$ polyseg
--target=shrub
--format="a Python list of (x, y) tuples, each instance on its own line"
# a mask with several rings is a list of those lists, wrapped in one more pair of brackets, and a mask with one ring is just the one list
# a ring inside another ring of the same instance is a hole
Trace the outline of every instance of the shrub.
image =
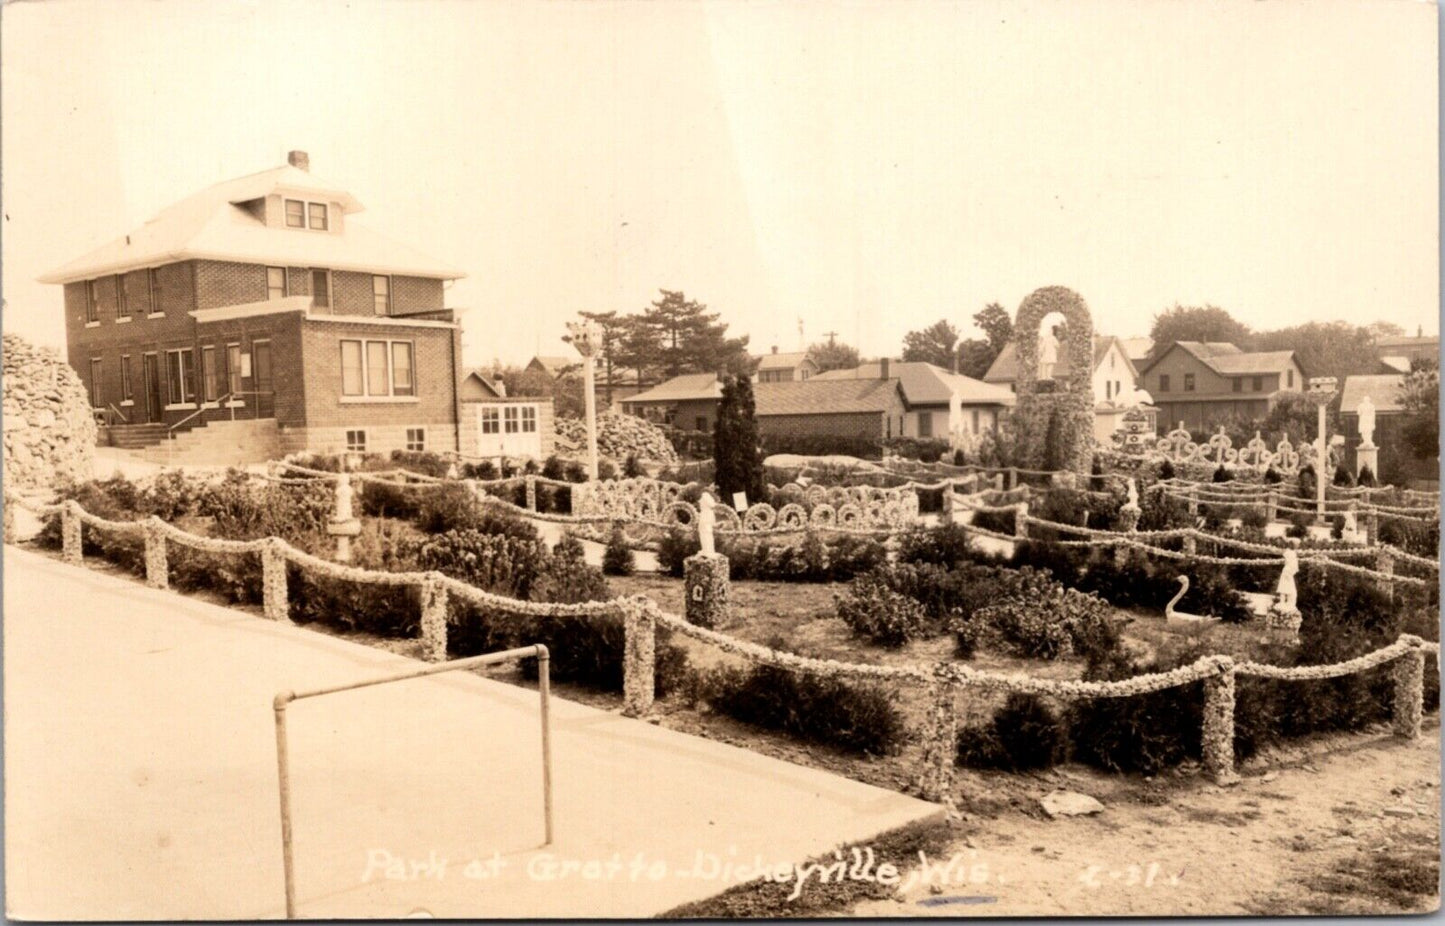
[(746, 669), (724, 668), (708, 673), (698, 684), (699, 697), (716, 710), (742, 722), (767, 729), (778, 730), (809, 741), (825, 744), (846, 752), (875, 755), (896, 753), (905, 738), (905, 725), (893, 694), (883, 687), (818, 676), (760, 664)]
[(659, 540), (657, 558), (660, 570), (675, 578), (683, 577), (685, 571), (684, 560), (700, 551), (700, 543), (695, 533), (684, 528), (674, 526)]
[(1016, 530), (1016, 509), (1010, 509), (1001, 511), (981, 510), (976, 511), (971, 526), (985, 530), (1008, 535), (1014, 534)]
[(391, 462), (395, 467), (437, 478), (446, 477), (451, 467), (451, 461), (434, 452), (420, 451), (393, 450), (390, 457)]
[(1361, 486), (1374, 487), (1377, 485), (1376, 477), (1373, 471), (1369, 465), (1365, 464), (1360, 469), (1357, 479), (1357, 484)]
[(564, 465), (562, 459), (554, 453), (546, 458), (541, 470), (541, 475), (548, 479), (561, 481), (564, 477)]
[(206, 481), (188, 476), (181, 470), (164, 470), (153, 478), (149, 486), (139, 493), (138, 510), (144, 514), (155, 515), (171, 523), (178, 518), (203, 514), (212, 489)]
[(1271, 464), (1267, 468), (1263, 478), (1264, 483), (1270, 485), (1276, 485), (1283, 482), (1283, 475)]
[(1110, 653), (1118, 648), (1121, 633), (1106, 603), (1096, 596), (1079, 592), (1071, 588), (1054, 588), (1046, 595), (1032, 594), (1017, 595), (979, 610), (969, 625), (974, 645), (985, 643), (1025, 657), (1053, 660), (1076, 653), (1087, 657)]
[(1221, 462), (1214, 471), (1212, 475), (1212, 483), (1226, 483), (1232, 481), (1233, 476), (1225, 467)]
[(946, 566), (969, 560), (972, 556), (967, 528), (961, 525), (947, 522), (935, 527), (912, 526), (900, 536), (898, 561), (904, 563), (930, 563)]
[(916, 600), (893, 589), (889, 583), (886, 569), (876, 569), (854, 579), (845, 592), (837, 596), (838, 616), (859, 636), (884, 647), (897, 648), (923, 636), (927, 618), (924, 607)]
[(624, 461), (623, 468), (623, 475), (627, 478), (634, 478), (645, 476), (646, 472), (637, 454), (633, 452), (627, 455)]
[(629, 576), (635, 572), (634, 554), (628, 543), (620, 524), (614, 524), (604, 552), (602, 567), (605, 575)]
[(1346, 487), (1353, 487), (1355, 484), (1355, 480), (1346, 466), (1341, 465), (1336, 467), (1334, 472), (1333, 483), (1335, 486)]
[(1068, 744), (1068, 728), (1057, 713), (1040, 697), (1031, 694), (1011, 692), (1005, 703), (986, 725), (959, 730), (957, 764), (970, 767), (999, 769), (1014, 772), (1042, 769), (1055, 765), (1065, 757)]
[(1170, 460), (1166, 459), (1161, 463), (1159, 477), (1160, 481), (1166, 481), (1175, 478), (1176, 474), (1175, 468)]
[(420, 570), (436, 571), (493, 593), (525, 599), (531, 598), (534, 583), (548, 566), (549, 553), (541, 541), (484, 532), (474, 529), (448, 531), (426, 538), (410, 546), (408, 553)]
[(768, 454), (794, 454), (808, 456), (842, 455), (875, 460), (881, 458), (882, 442), (877, 436), (859, 435), (854, 436), (801, 434), (782, 432), (769, 432), (761, 435), (760, 444)]

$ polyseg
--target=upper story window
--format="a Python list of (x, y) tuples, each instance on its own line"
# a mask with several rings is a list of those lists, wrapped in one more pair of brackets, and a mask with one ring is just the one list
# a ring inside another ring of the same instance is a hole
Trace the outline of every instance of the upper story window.
[(275, 300), (284, 298), (287, 294), (286, 268), (278, 267), (266, 267), (267, 279), (267, 300)]
[(329, 208), (326, 202), (313, 202), (297, 199), (285, 199), (285, 226), (292, 228), (308, 228), (314, 230), (329, 230)]
[(1243, 391), (1243, 381), (1242, 377), (1232, 377), (1232, 391), (1237, 393)]
[(1256, 376), (1252, 378), (1252, 391), (1258, 392), (1263, 390), (1263, 377)]
[(1159, 392), (1170, 392), (1170, 378), (1169, 374), (1161, 374), (1159, 377)]
[(1292, 369), (1287, 371), (1287, 384), (1289, 388), (1294, 388), (1294, 372)]
[(131, 312), (126, 284), (126, 277), (119, 275), (115, 276), (116, 298), (116, 309), (117, 319), (130, 317)]
[(379, 316), (391, 314), (392, 306), (390, 284), (390, 276), (373, 276), (374, 314)]
[(159, 314), (163, 311), (160, 304), (160, 295), (161, 289), (157, 268), (152, 268), (147, 271), (148, 314)]
[(88, 280), (86, 284), (86, 323), (95, 324), (99, 323), (100, 296), (98, 284), (100, 280)]
[(312, 269), (311, 274), (311, 283), (312, 303), (313, 307), (326, 308), (331, 307), (331, 286), (330, 271), (322, 269)]
[(1195, 375), (1192, 373), (1186, 373), (1184, 376), (1184, 391), (1189, 392), (1195, 391)]

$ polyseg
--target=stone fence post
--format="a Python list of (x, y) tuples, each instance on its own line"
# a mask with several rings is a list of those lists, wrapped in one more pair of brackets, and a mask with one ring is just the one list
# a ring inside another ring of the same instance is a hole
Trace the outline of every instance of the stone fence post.
[(959, 684), (952, 676), (946, 664), (940, 664), (935, 670), (928, 738), (925, 742), (917, 788), (919, 795), (926, 801), (952, 803), (951, 797), (955, 778), (955, 766), (957, 758), (957, 731), (956, 702)]
[(1378, 511), (1372, 508), (1367, 511), (1366, 516), (1365, 527), (1367, 536), (1366, 541), (1369, 546), (1377, 546), (1379, 543), (1379, 520)]
[(656, 623), (646, 601), (635, 598), (622, 600), (621, 605), (624, 622), (624, 647), (623, 680), (624, 698), (623, 715), (631, 717), (642, 717), (652, 709), (655, 696), (655, 639)]
[(263, 613), (267, 619), (279, 621), (289, 620), (289, 602), (287, 568), (287, 561), (281, 546), (283, 542), (277, 538), (270, 538), (262, 549), (263, 583)]
[[(1377, 571), (1389, 575), (1394, 575), (1395, 563), (1393, 554), (1388, 548), (1381, 548), (1377, 550), (1375, 567)], [(1381, 590), (1393, 601), (1395, 584), (1391, 578), (1380, 579)]]
[(168, 548), (162, 520), (153, 515), (146, 520), (144, 528), (145, 548), (145, 580), (148, 587), (159, 589), (167, 589), (169, 585), (168, 564)]
[(420, 624), (423, 658), (430, 662), (441, 662), (446, 660), (448, 635), (447, 622), (449, 599), (449, 592), (443, 581), (444, 577), (440, 572), (430, 572), (421, 585), (421, 611)]
[(1018, 486), (1018, 468), (1015, 466), (1009, 466), (1007, 473), (1007, 489), (1012, 490)]
[(537, 512), (537, 481), (535, 475), (527, 475), (525, 478), (525, 498), (526, 508), (532, 512)]
[(1425, 656), (1419, 637), (1407, 637), (1412, 649), (1396, 661), (1393, 668), (1394, 683), (1393, 706), (1393, 728), (1395, 735), (1409, 739), (1415, 739), (1420, 735), (1423, 710), (1423, 687)]
[(1272, 487), (1267, 492), (1265, 499), (1265, 514), (1267, 523), (1277, 520), (1278, 491)]
[(1183, 552), (1189, 556), (1194, 556), (1197, 552), (1197, 544), (1195, 535), (1191, 532), (1183, 537)]
[(1205, 770), (1221, 785), (1237, 779), (1234, 766), (1235, 665), (1233, 659), (1227, 656), (1220, 656), (1216, 658), (1216, 673), (1204, 679), (1205, 702), (1203, 711), (1202, 748)]
[(730, 596), (730, 562), (724, 554), (700, 552), (685, 559), (685, 616), (690, 623), (707, 628), (715, 628), (728, 612)]
[(1027, 502), (1019, 502), (1015, 508), (1015, 525), (1014, 534), (1017, 539), (1028, 539), (1028, 526), (1027, 522), (1029, 507)]
[(16, 503), (7, 492), (3, 501), (3, 539), (5, 543), (15, 543), (17, 539), (14, 508)]
[(1191, 486), (1188, 491), (1187, 496), (1188, 513), (1192, 516), (1197, 516), (1199, 513), (1199, 499), (1197, 487)]
[(61, 513), (62, 553), (64, 562), (77, 566), (83, 564), (83, 545), (82, 524), (78, 512), (79, 504), (73, 500), (67, 500), (63, 505)]

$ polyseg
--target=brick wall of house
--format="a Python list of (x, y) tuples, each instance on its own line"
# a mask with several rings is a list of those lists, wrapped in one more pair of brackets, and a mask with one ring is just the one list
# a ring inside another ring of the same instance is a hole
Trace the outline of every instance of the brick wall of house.
[(268, 299), (266, 265), (234, 262), (208, 261), (197, 261), (195, 277), (196, 303), (198, 308), (205, 309), (259, 302)]
[[(392, 313), (397, 315), (444, 309), (444, 295), (443, 280), (402, 276), (392, 276), (391, 283)], [(332, 275), (333, 281), (335, 314), (374, 315), (373, 274), (348, 271), (335, 271)]]
[[(304, 419), (308, 428), (393, 427), (445, 425), (451, 427), (454, 441), (456, 420), (455, 329), (378, 323), (317, 321), (304, 322), (301, 337), (306, 379)], [(341, 344), (342, 339), (381, 340), (406, 340), (414, 343), (413, 356), (416, 401), (342, 401)]]
[[(302, 316), (297, 312), (198, 324), (195, 338), (198, 371), (202, 369), (202, 347), (215, 347), (217, 354), (218, 396), (229, 392), (226, 347), (235, 342), (243, 353), (252, 353), (256, 341), (269, 341), (271, 345), (273, 380), (270, 396), (246, 395), (242, 398), (247, 412), (237, 417), (253, 417), (257, 411), (270, 411), (281, 427), (299, 427), (306, 424), (305, 377), (301, 338)], [(254, 375), (241, 378), (241, 389), (249, 394), (258, 388)], [(208, 419), (230, 417), (229, 409), (219, 409), (205, 414)]]

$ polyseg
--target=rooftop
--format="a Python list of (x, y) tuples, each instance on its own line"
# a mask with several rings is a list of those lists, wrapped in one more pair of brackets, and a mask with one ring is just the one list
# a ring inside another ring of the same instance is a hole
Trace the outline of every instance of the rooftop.
[[(963, 404), (982, 404), (1013, 405), (1016, 400), (1014, 394), (1008, 389), (955, 373), (925, 362), (890, 361), (889, 376), (899, 380), (906, 402), (910, 405), (945, 405), (950, 403), (955, 392), (959, 394)], [(870, 362), (851, 369), (834, 370), (812, 376), (812, 381), (863, 380), (879, 380), (881, 371), (879, 362)]]
[(39, 283), (66, 283), (184, 260), (203, 259), (302, 266), (457, 280), (465, 274), (406, 245), (350, 220), (337, 233), (268, 226), (244, 205), (276, 193), (336, 203), (345, 216), (362, 211), (363, 205), (341, 186), (319, 179), (307, 171), (289, 164), (219, 183), (170, 205), (139, 228), (39, 277)]
[(1405, 378), (1404, 374), (1376, 374), (1374, 375), (1353, 375), (1346, 377), (1341, 393), (1340, 413), (1357, 413), (1361, 400), (1368, 396), (1378, 413), (1399, 411), (1403, 409), (1402, 398), (1402, 388)]
[(721, 397), (721, 384), (714, 373), (695, 373), (676, 376), (646, 391), (624, 399), (625, 403), (648, 402), (671, 402), (716, 399)]
[(773, 352), (764, 354), (758, 359), (758, 371), (770, 370), (793, 369), (808, 359), (808, 353), (805, 351), (784, 353)]
[(822, 379), (814, 377), (806, 381), (757, 383), (753, 386), (757, 416), (766, 416), (882, 412), (891, 409), (894, 395), (899, 386), (897, 379)]

